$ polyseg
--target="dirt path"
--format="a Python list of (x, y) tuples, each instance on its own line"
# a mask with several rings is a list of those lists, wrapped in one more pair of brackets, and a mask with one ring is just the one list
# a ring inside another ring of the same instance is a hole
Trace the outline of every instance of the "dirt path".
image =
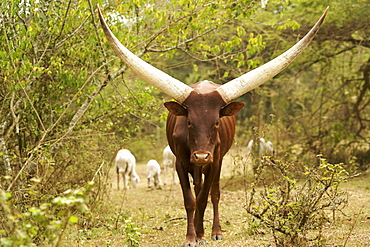
[[(157, 246), (166, 247), (182, 246), (186, 231), (186, 218), (180, 186), (171, 183), (159, 190), (147, 190), (146, 169), (146, 164), (137, 164), (137, 172), (142, 180), (135, 189), (117, 191), (116, 178), (113, 168), (111, 172), (112, 187), (107, 202), (110, 206), (108, 211), (101, 214), (101, 224), (92, 229), (80, 231), (79, 236), (69, 237), (74, 246), (92, 247), (109, 246), (127, 246), (127, 236), (138, 239), (140, 246), (147, 247)], [(220, 247), (249, 246), (253, 247), (266, 246), (275, 246), (270, 231), (259, 225), (243, 208), (246, 198), (244, 190), (235, 188), (243, 188), (236, 179), (229, 181), (229, 175), (234, 172), (225, 167), (227, 175), (222, 175), (221, 186), (225, 187), (221, 190), (220, 211), (220, 218), (224, 239), (220, 241), (214, 241), (210, 239), (212, 219), (212, 205), (209, 201), (205, 215), (205, 232), (209, 247), (216, 246)], [(349, 193), (349, 204), (342, 214), (337, 214), (335, 224), (331, 224), (323, 231), (323, 235), (328, 239), (326, 246), (350, 246), (362, 247), (370, 245), (370, 181), (369, 176), (350, 181), (344, 184), (342, 189)], [(136, 227), (141, 236), (129, 230)], [(225, 186), (226, 183), (234, 186), (230, 186)]]
[[(183, 204), (183, 200), (180, 186), (171, 183), (158, 190), (147, 189), (145, 170), (145, 165), (138, 163), (137, 170), (141, 180), (136, 189), (124, 191), (117, 191), (116, 181), (114, 182), (112, 190), (112, 197), (113, 201), (119, 201), (122, 205), (121, 210), (129, 213), (129, 215), (142, 232), (140, 246), (180, 246), (185, 239), (186, 227), (186, 216)], [(212, 205), (209, 201), (206, 211), (205, 218), (205, 229), (208, 246), (246, 246), (249, 240), (245, 239), (245, 219), (248, 217), (243, 207), (245, 199), (243, 192), (222, 191), (220, 203), (220, 218), (224, 234), (225, 240), (219, 241), (214, 241), (210, 240), (212, 221)]]

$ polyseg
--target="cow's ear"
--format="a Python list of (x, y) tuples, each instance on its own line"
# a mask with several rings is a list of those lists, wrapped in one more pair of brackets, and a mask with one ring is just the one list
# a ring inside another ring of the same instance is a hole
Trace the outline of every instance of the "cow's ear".
[(178, 103), (173, 101), (168, 101), (170, 102), (165, 102), (164, 105), (173, 115), (178, 116), (187, 116), (187, 111), (185, 107)]
[(245, 103), (243, 102), (231, 102), (222, 108), (220, 112), (220, 117), (227, 116), (231, 116), (236, 114), (237, 113), (244, 107)]

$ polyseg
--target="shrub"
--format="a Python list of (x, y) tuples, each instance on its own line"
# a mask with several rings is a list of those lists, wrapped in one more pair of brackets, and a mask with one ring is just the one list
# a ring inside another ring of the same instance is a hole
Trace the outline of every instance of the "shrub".
[[(78, 222), (78, 216), (80, 212), (87, 212), (88, 194), (90, 187), (95, 183), (91, 182), (84, 187), (74, 190), (67, 190), (61, 195), (54, 198), (50, 198), (49, 202), (42, 202), (37, 206), (23, 204), (22, 207), (16, 203), (15, 198), (11, 193), (0, 189), (0, 220), (2, 227), (0, 230), (0, 242), (1, 246), (37, 246), (41, 244), (46, 244), (54, 246), (58, 246), (62, 238), (64, 232), (67, 228), (68, 224)], [(33, 186), (28, 190), (36, 193), (35, 187)]]
[[(325, 240), (321, 233), (326, 223), (330, 222), (329, 211), (332, 215), (332, 219), (335, 220), (335, 213), (343, 209), (347, 202), (346, 194), (342, 192), (338, 189), (340, 183), (344, 181), (348, 178), (348, 174), (343, 168), (342, 164), (331, 164), (319, 155), (319, 164), (314, 168), (305, 167), (305, 171), (300, 174), (303, 179), (291, 174), (297, 173), (293, 163), (269, 160), (264, 160), (257, 170), (252, 187), (247, 199), (246, 211), (272, 232), (276, 246), (324, 246)], [(267, 183), (266, 174), (274, 176), (271, 183)], [(259, 190), (258, 186), (263, 186)]]

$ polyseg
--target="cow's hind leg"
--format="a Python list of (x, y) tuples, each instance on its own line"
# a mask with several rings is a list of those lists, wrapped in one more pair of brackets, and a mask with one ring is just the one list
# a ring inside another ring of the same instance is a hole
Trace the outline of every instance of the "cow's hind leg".
[(173, 180), (173, 184), (177, 184), (176, 177), (176, 170), (174, 167), (172, 173)]
[(119, 178), (120, 174), (118, 168), (116, 169), (117, 179), (117, 190), (119, 190)]
[(167, 173), (168, 167), (167, 166), (169, 165), (165, 164), (164, 163), (163, 176), (163, 184), (166, 185), (167, 183)]

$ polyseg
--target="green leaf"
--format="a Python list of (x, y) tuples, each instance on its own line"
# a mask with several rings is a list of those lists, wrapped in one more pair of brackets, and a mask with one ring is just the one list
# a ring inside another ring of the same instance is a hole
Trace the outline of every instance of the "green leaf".
[(195, 64), (193, 64), (193, 69), (196, 73), (198, 70), (198, 66)]
[(78, 217), (74, 216), (72, 216), (69, 218), (69, 222), (73, 223), (77, 223), (78, 221)]
[(242, 26), (238, 26), (237, 29), (237, 33), (238, 37), (241, 37), (246, 35), (246, 31), (245, 30)]

